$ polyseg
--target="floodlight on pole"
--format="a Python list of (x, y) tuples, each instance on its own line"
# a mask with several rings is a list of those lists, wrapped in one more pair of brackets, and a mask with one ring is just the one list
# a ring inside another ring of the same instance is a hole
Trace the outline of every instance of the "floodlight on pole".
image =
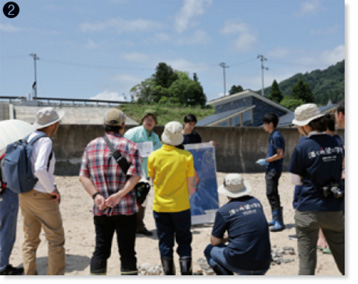
[(230, 67), (227, 65), (225, 65), (227, 64), (223, 62), (218, 65), (221, 66), (223, 69), (223, 74), (224, 90), (224, 96), (226, 96), (226, 74), (225, 69)]
[(264, 96), (264, 70), (270, 70), (266, 67), (264, 67), (263, 62), (264, 61), (268, 60), (262, 55), (258, 55), (257, 58), (260, 58), (261, 62), (261, 78), (262, 84), (261, 95)]
[(35, 53), (31, 53), (31, 54), (28, 55), (31, 56), (32, 56), (34, 60), (34, 82), (32, 86), (34, 93), (34, 97), (36, 100), (37, 96), (37, 82), (36, 61), (40, 59)]

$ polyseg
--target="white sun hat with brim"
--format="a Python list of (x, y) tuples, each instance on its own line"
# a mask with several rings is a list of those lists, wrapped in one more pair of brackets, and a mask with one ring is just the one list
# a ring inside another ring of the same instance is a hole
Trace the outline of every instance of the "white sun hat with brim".
[(183, 128), (182, 124), (176, 121), (172, 121), (170, 122), (169, 122), (165, 125), (164, 130), (161, 136), (162, 142), (165, 144), (175, 146), (180, 145), (184, 142), (184, 137), (182, 133)]
[(295, 117), (292, 121), (292, 123), (298, 126), (303, 126), (307, 125), (312, 121), (323, 116), (324, 116), (324, 114), (319, 112), (320, 111), (316, 104), (310, 103), (299, 106), (295, 109), (294, 114)]
[(37, 129), (41, 129), (49, 126), (59, 121), (64, 117), (65, 111), (63, 110), (57, 110), (57, 111), (52, 107), (46, 107), (39, 110), (36, 115), (36, 120), (34, 124), (32, 125)]
[(251, 187), (250, 184), (243, 179), (240, 174), (236, 174), (235, 173), (231, 174), (227, 174), (224, 179), (223, 184), (224, 185), (219, 186), (218, 191), (219, 193), (227, 196), (231, 198), (237, 198), (248, 195), (251, 191)]

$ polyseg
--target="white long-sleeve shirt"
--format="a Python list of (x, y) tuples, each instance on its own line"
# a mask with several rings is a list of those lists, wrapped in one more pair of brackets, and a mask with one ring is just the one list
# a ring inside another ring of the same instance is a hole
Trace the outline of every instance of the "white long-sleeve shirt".
[[(33, 168), (34, 175), (38, 178), (38, 182), (35, 184), (34, 189), (40, 192), (46, 193), (50, 193), (55, 190), (54, 178), (55, 162), (56, 161), (55, 156), (53, 151), (51, 161), (50, 159), (49, 169), (47, 170), (48, 161), (52, 150), (52, 140), (48, 137), (42, 137), (34, 143), (31, 157), (31, 161)], [(36, 131), (29, 136), (29, 141), (36, 136), (43, 132)]]

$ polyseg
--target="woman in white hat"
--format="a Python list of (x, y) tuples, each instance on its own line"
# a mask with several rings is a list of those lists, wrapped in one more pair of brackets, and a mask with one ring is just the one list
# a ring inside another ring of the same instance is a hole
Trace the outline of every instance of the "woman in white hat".
[(26, 275), (37, 275), (36, 258), (36, 251), (40, 242), (41, 227), (44, 230), (46, 239), (48, 242), (48, 275), (63, 275), (65, 271), (65, 266), (64, 233), (61, 216), (59, 208), (60, 198), (60, 194), (54, 182), (55, 158), (51, 139), (57, 132), (60, 121), (64, 115), (64, 111), (57, 111), (51, 107), (46, 107), (41, 109), (37, 112), (36, 119), (34, 124), (36, 131), (29, 135), (28, 142), (41, 136), (33, 145), (33, 149), (31, 159), (34, 175), (39, 179), (32, 190), (19, 195), (19, 203), (23, 219), (24, 238), (23, 249), (23, 258), (24, 270)]
[[(249, 195), (251, 191), (251, 186), (237, 173), (225, 175), (223, 184), (219, 187), (218, 192), (228, 197), (229, 202), (218, 209), (212, 231), (211, 238), (211, 243), (206, 248), (204, 253), (209, 264), (213, 269), (217, 275), (233, 275), (234, 272), (241, 275), (264, 275), (270, 266), (271, 260), (271, 249), (269, 235), (268, 224), (264, 214), (262, 205), (259, 200)], [(228, 237), (224, 236), (227, 231)]]
[(299, 263), (299, 275), (314, 275), (316, 266), (317, 250), (316, 250), (319, 228), (321, 228), (325, 236), (339, 270), (344, 275), (344, 200), (342, 195), (342, 191), (339, 187), (341, 179), (343, 153), (343, 149), (336, 139), (326, 133), (327, 125), (327, 119), (320, 112), (317, 105), (311, 103), (303, 105), (295, 109), (295, 117), (292, 122), (298, 127), (299, 132), (307, 137), (298, 144), (295, 148), (289, 166), (289, 170), (293, 184), (302, 186), (297, 197), (295, 218), (296, 230), (298, 241)]

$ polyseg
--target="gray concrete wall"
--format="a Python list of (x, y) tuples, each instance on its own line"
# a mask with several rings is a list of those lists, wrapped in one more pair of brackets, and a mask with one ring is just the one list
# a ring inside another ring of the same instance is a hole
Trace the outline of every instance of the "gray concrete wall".
[(10, 104), (1, 102), (0, 105), (0, 121), (3, 120), (8, 120), (10, 118), (9, 113), (9, 105)]
[[(202, 137), (203, 143), (214, 139), (216, 146), (215, 150), (216, 156), (217, 171), (224, 172), (263, 172), (265, 168), (255, 164), (255, 161), (260, 158), (265, 158), (268, 144), (268, 134), (262, 128), (256, 127), (241, 128), (233, 127), (197, 127), (196, 129)], [(57, 160), (56, 171), (56, 175), (77, 175), (79, 171), (81, 158), (84, 149), (88, 142), (99, 136), (103, 136), (104, 132), (103, 127), (99, 125), (61, 125), (57, 134), (54, 138), (54, 148)], [(283, 170), (287, 172), (293, 150), (299, 138), (298, 130), (292, 128), (279, 128), (284, 137), (286, 142), (286, 147)], [(156, 126), (155, 131), (159, 136), (163, 130), (163, 126)]]

